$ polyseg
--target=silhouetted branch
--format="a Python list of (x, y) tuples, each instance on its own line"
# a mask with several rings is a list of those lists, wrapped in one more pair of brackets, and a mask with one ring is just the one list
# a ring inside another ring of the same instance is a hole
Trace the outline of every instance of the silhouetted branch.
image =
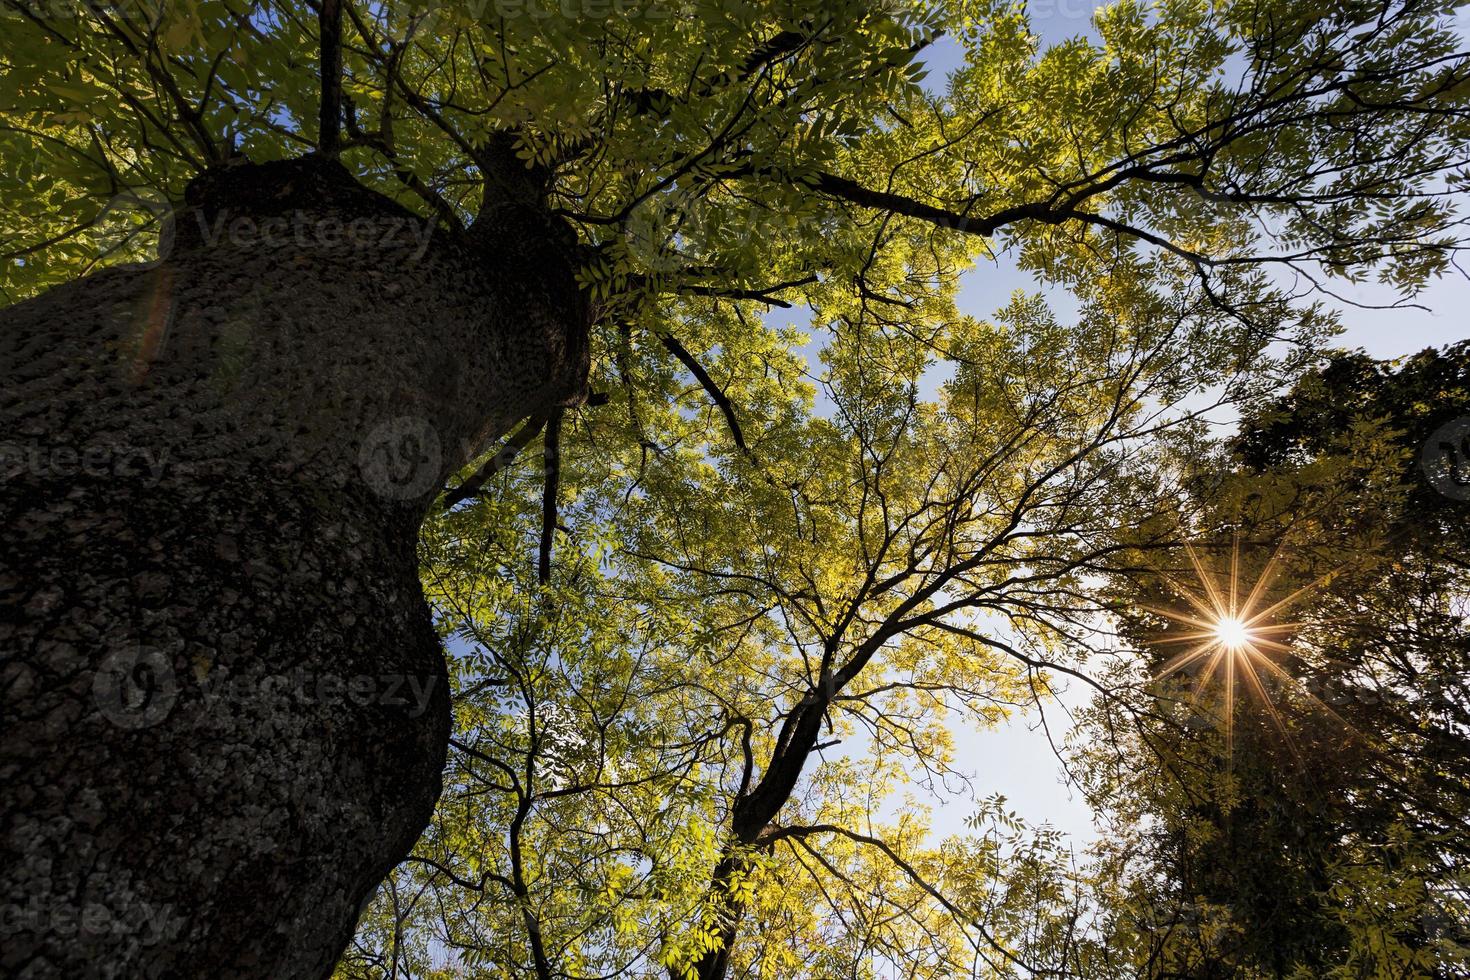
[(664, 345), (695, 377), (722, 413), (726, 421), (736, 446), (744, 452), (750, 453), (730, 399), (692, 355), (677, 340), (667, 333), (658, 333), (659, 338)]
[(542, 521), (538, 567), (538, 581), (545, 585), (550, 579), (553, 540), (557, 522), (557, 497), (559, 489), (560, 461), (559, 445), (564, 410), (556, 407), (546, 420), (545, 457), (545, 472), (543, 494)]
[(524, 447), (541, 432), (547, 421), (546, 415), (531, 416), (516, 433), (509, 437), (499, 450), (474, 474), (458, 487), (446, 494), (443, 505), (446, 510), (464, 500), (476, 495), (490, 478), (507, 467)]

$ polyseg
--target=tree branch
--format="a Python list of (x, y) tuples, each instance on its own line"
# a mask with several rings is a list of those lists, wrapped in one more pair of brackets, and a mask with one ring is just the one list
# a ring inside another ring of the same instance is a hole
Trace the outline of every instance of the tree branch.
[(1036, 975), (1061, 975), (1063, 971), (1041, 967), (1025, 962), (999, 942), (984, 926), (978, 917), (959, 907), (925, 879), (911, 864), (904, 859), (884, 840), (831, 824), (816, 824), (803, 826), (790, 826), (775, 828), (761, 837), (759, 844), (773, 843), (784, 838), (802, 839), (813, 834), (826, 833), (845, 837), (855, 842), (873, 847), (881, 851), (921, 889), (938, 902), (959, 921), (973, 927), (991, 947), (1012, 963)]
[(544, 480), (542, 508), (542, 525), (539, 549), (538, 580), (542, 585), (550, 582), (553, 540), (557, 522), (557, 498), (559, 490), (560, 462), (560, 436), (564, 410), (559, 407), (552, 410), (546, 421)]
[(342, 70), (341, 35), (342, 15), (341, 0), (322, 0), (319, 10), (321, 90), (317, 150), (324, 157), (335, 158), (341, 150), (341, 116)]
[(506, 468), (525, 447), (540, 433), (547, 423), (547, 415), (535, 415), (530, 417), (520, 429), (506, 440), (499, 450), (474, 474), (459, 486), (445, 495), (443, 509), (448, 510), (462, 501), (478, 494), (489, 479)]
[(660, 331), (657, 335), (663, 344), (690, 372), (698, 381), (724, 416), (734, 442), (741, 452), (750, 453), (730, 399), (692, 355), (673, 336)]
[(799, 279), (753, 289), (727, 288), (698, 284), (679, 284), (671, 287), (673, 292), (677, 294), (709, 297), (722, 299), (755, 301), (774, 307), (785, 309), (791, 309), (793, 304), (786, 300), (775, 298), (773, 294), (787, 289), (819, 282), (817, 275), (811, 274)]

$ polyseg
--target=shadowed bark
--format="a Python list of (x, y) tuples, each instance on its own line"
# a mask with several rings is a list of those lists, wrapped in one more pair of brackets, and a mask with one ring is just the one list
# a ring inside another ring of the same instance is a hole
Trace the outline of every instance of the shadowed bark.
[(337, 163), (312, 158), (214, 171), (196, 180), (175, 219), (169, 256), (155, 267), (106, 270), (0, 312), (0, 442), (4, 443), (0, 530), (0, 900), (9, 914), (0, 965), (6, 976), (319, 977), (330, 971), (373, 887), (410, 849), (435, 806), (449, 731), (449, 702), (444, 658), (417, 580), (418, 525), (446, 478), (521, 418), (582, 399), (586, 373), (586, 308), (572, 277), (570, 232), (548, 220), (534, 199), (492, 200), (468, 235), (429, 234), (421, 220), (357, 184)]

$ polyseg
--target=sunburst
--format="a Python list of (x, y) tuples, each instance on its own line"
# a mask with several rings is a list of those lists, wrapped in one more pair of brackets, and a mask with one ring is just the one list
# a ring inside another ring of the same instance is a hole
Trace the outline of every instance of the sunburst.
[(1191, 699), (1192, 710), (1218, 675), (1222, 682), (1223, 724), (1228, 754), (1233, 754), (1235, 704), (1238, 690), (1242, 688), (1263, 709), (1294, 753), (1296, 748), (1263, 679), (1268, 677), (1301, 691), (1308, 700), (1337, 717), (1278, 664), (1270, 654), (1290, 652), (1291, 647), (1281, 641), (1304, 624), (1280, 619), (1282, 613), (1332, 576), (1331, 572), (1269, 604), (1263, 600), (1280, 567), (1282, 550), (1277, 548), (1245, 595), (1241, 595), (1238, 539), (1232, 549), (1228, 581), (1221, 582), (1207, 569), (1193, 546), (1184, 545), (1198, 582), (1198, 589), (1171, 580), (1174, 590), (1185, 599), (1192, 612), (1150, 607), (1144, 608), (1189, 629), (1155, 641), (1155, 645), (1191, 644), (1190, 648), (1168, 660), (1154, 676), (1158, 680), (1193, 666), (1200, 671)]

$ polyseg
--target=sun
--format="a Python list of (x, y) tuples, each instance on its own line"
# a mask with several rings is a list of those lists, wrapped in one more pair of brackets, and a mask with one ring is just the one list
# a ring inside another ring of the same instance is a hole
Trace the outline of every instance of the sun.
[(1287, 730), (1268, 693), (1265, 677), (1296, 688), (1301, 686), (1271, 656), (1292, 649), (1282, 641), (1303, 624), (1283, 621), (1278, 615), (1325, 579), (1320, 579), (1270, 604), (1263, 601), (1279, 566), (1281, 549), (1267, 561), (1260, 575), (1242, 596), (1239, 569), (1239, 543), (1231, 552), (1228, 580), (1222, 582), (1206, 568), (1193, 546), (1184, 545), (1198, 582), (1198, 589), (1170, 579), (1173, 590), (1189, 604), (1191, 611), (1145, 607), (1186, 630), (1173, 629), (1151, 645), (1190, 644), (1189, 648), (1168, 660), (1154, 677), (1158, 680), (1191, 667), (1197, 674), (1190, 709), (1196, 709), (1205, 690), (1218, 678), (1222, 689), (1220, 718), (1224, 727), (1227, 749), (1232, 745), (1236, 697), (1241, 691), (1260, 706), (1289, 743)]
[(1214, 631), (1216, 641), (1227, 650), (1232, 652), (1241, 650), (1249, 646), (1254, 637), (1249, 626), (1242, 620), (1234, 616), (1227, 615), (1220, 618), (1215, 622)]

